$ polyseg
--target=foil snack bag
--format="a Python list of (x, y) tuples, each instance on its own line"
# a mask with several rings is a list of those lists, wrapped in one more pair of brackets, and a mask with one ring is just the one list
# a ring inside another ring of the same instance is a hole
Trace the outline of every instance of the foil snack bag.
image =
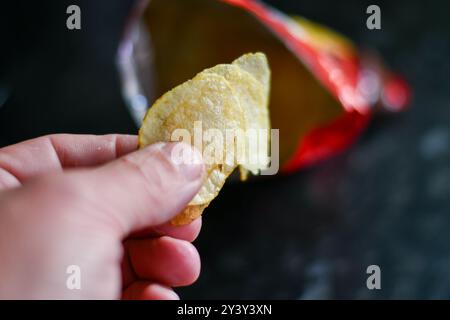
[(292, 172), (331, 156), (347, 148), (364, 131), (375, 111), (396, 112), (403, 111), (409, 102), (410, 89), (402, 78), (388, 70), (376, 56), (362, 55), (349, 40), (327, 28), (298, 16), (288, 16), (259, 1), (251, 0), (146, 0), (139, 2), (130, 17), (118, 55), (119, 67), (122, 78), (124, 95), (136, 123), (140, 125), (147, 109), (157, 97), (206, 68), (222, 63), (229, 63), (246, 52), (265, 52), (272, 72), (270, 100), (269, 106), (272, 128), (279, 129), (279, 159), (282, 172)]

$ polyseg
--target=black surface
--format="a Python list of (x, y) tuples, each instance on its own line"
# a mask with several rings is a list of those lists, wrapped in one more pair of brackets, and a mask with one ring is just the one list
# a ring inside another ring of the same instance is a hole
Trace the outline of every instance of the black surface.
[[(449, 19), (450, 5), (444, 1), (377, 1), (382, 11), (382, 31), (370, 31), (365, 28), (365, 9), (370, 2), (362, 1), (289, 1), (270, 1), (283, 11), (300, 14), (333, 27), (349, 36), (359, 44), (377, 49), (394, 69), (404, 74), (414, 87), (415, 96), (410, 110), (402, 115), (386, 118), (377, 118), (355, 146), (343, 154), (296, 175), (227, 186), (206, 212), (202, 233), (196, 242), (203, 260), (202, 275), (196, 285), (178, 290), (183, 298), (448, 298), (450, 293), (450, 101), (448, 78), (450, 71), (450, 26)], [(60, 132), (98, 133), (115, 132), (135, 133), (135, 128), (121, 98), (119, 82), (114, 62), (118, 39), (131, 1), (86, 0), (82, 1), (1, 1), (0, 114), (0, 146), (47, 133)], [(71, 3), (81, 3), (83, 16), (83, 30), (71, 33), (65, 29), (65, 8)], [(369, 291), (366, 287), (366, 267), (372, 264), (380, 265), (382, 273), (382, 291)]]

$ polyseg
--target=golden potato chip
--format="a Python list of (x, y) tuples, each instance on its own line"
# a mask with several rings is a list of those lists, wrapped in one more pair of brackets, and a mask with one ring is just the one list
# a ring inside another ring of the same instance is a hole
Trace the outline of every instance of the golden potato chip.
[[(241, 165), (241, 177), (245, 178), (247, 169), (256, 174), (266, 166), (248, 162), (249, 142), (245, 133), (248, 128), (269, 130), (269, 118), (267, 108), (269, 79), (264, 78), (270, 73), (264, 54), (247, 54), (241, 61), (251, 73), (236, 65), (220, 65), (203, 71), (190, 80), (178, 86), (165, 94), (153, 104), (147, 113), (139, 132), (139, 147), (162, 141), (183, 141), (192, 144), (201, 151), (205, 162), (206, 176), (203, 186), (184, 211), (171, 221), (177, 225), (186, 224), (197, 218), (208, 205), (217, 195), (228, 177), (238, 165)], [(200, 131), (200, 141), (195, 140)], [(239, 137), (237, 132), (245, 134)], [(239, 156), (244, 156), (241, 163)]]
[[(264, 104), (259, 106), (259, 111), (260, 116), (255, 118), (259, 121), (260, 128), (267, 130), (267, 134), (269, 135), (270, 119), (268, 109), (270, 94), (270, 70), (266, 55), (260, 52), (253, 54), (245, 54), (233, 61), (232, 64), (238, 66), (249, 73), (258, 81), (263, 85), (263, 94), (265, 99)], [(268, 156), (268, 151), (270, 139), (268, 135), (265, 148), (259, 148), (259, 152), (258, 157), (259, 161), (256, 167), (252, 166), (240, 167), (241, 176), (241, 180), (246, 180), (247, 176), (246, 169), (251, 170), (253, 174), (257, 174), (254, 169), (258, 171), (267, 168), (267, 163), (261, 162), (264, 156)]]
[(232, 64), (237, 66), (251, 74), (252, 76), (262, 84), (266, 99), (266, 106), (267, 106), (270, 93), (270, 70), (266, 56), (262, 53), (257, 53), (253, 54), (245, 54), (240, 57), (232, 62)]
[[(209, 69), (204, 70), (202, 73), (213, 73), (223, 76), (230, 84), (235, 91), (241, 105), (244, 110), (245, 125), (248, 133), (250, 133), (250, 129), (254, 129), (253, 134), (245, 138), (250, 139), (256, 139), (253, 143), (257, 143), (260, 128), (266, 130), (270, 127), (269, 115), (267, 106), (268, 100), (269, 81), (266, 76), (270, 75), (268, 65), (263, 54), (259, 53), (254, 55), (247, 54), (236, 60), (231, 64), (221, 64)], [(254, 174), (258, 174), (260, 170), (266, 169), (268, 163), (261, 160), (267, 157), (268, 143), (268, 139), (265, 139), (265, 145), (256, 149), (254, 153), (258, 152), (262, 154), (255, 154), (252, 160), (251, 153), (254, 151), (249, 149), (251, 142), (247, 141), (244, 161), (241, 165), (241, 176), (246, 177), (245, 170), (249, 170)], [(259, 81), (251, 74), (237, 65), (247, 63), (250, 67), (248, 69), (255, 73), (259, 68), (267, 71), (258, 75)]]
[[(147, 114), (139, 134), (139, 144), (143, 146), (161, 141), (173, 141), (178, 140), (173, 135), (177, 129), (187, 130), (191, 138), (195, 136), (195, 123), (201, 123), (202, 132), (213, 129), (223, 132), (227, 129), (239, 129), (245, 126), (243, 112), (235, 93), (223, 77), (213, 74), (199, 74), (192, 79), (170, 91), (157, 100)], [(237, 165), (234, 161), (230, 163), (206, 163), (207, 178), (203, 187), (189, 204), (196, 205), (207, 203), (215, 197), (225, 181), (226, 177), (233, 171)], [(194, 144), (192, 140), (187, 142)]]

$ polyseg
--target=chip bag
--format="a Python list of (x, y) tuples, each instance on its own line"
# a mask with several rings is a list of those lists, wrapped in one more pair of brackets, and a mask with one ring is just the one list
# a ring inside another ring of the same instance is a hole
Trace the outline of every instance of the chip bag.
[(248, 52), (265, 52), (271, 69), (270, 120), (272, 127), (279, 129), (279, 149), (282, 172), (292, 172), (331, 156), (348, 147), (367, 126), (375, 111), (397, 112), (405, 109), (409, 99), (409, 87), (400, 77), (392, 73), (376, 58), (361, 54), (349, 40), (330, 30), (299, 16), (288, 16), (261, 2), (252, 0), (153, 0), (139, 2), (130, 18), (119, 52), (119, 61), (124, 93), (136, 122), (140, 125), (148, 106), (164, 93), (189, 79), (206, 68), (230, 61)]

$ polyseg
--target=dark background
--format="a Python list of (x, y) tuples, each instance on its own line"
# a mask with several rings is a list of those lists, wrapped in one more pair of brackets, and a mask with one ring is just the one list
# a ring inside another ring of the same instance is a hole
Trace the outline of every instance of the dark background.
[[(393, 69), (402, 73), (414, 87), (414, 100), (409, 111), (400, 115), (375, 119), (368, 130), (349, 151), (292, 176), (226, 186), (206, 212), (202, 233), (196, 242), (203, 260), (202, 275), (196, 285), (178, 290), (184, 298), (450, 298), (450, 99), (448, 79), (450, 72), (450, 6), (448, 1), (334, 1), (330, 0), (296, 1), (267, 1), (285, 12), (299, 14), (330, 26), (347, 35), (359, 45), (377, 49)], [(63, 132), (82, 133), (137, 133), (123, 101), (114, 56), (132, 0), (39, 1), (10, 1), (0, 3), (0, 146), (49, 133)], [(382, 12), (382, 31), (370, 31), (365, 26), (365, 10), (369, 4), (379, 4)], [(79, 4), (82, 11), (82, 31), (68, 31), (65, 26), (67, 16), (65, 10), (69, 4)], [(372, 264), (380, 265), (382, 273), (382, 290), (372, 292), (366, 288), (366, 267)]]

